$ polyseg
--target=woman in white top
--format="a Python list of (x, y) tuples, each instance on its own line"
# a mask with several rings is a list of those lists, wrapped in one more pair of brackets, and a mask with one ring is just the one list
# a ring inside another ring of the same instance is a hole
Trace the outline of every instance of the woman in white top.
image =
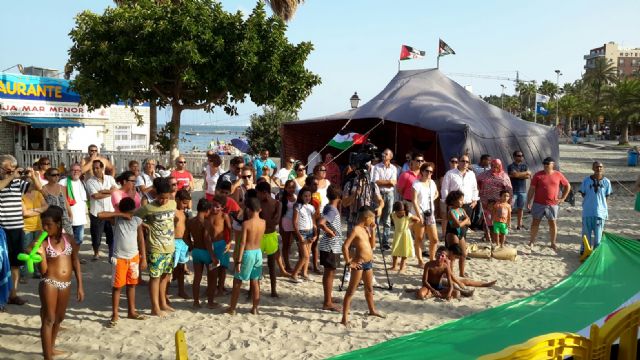
[(305, 186), (305, 182), (307, 177), (304, 164), (303, 165), (300, 161), (295, 167), (296, 173), (296, 177), (294, 178), (295, 186), (295, 193), (297, 196), (301, 188)]
[(275, 181), (282, 190), (285, 186), (286, 181), (290, 179), (291, 174), (295, 161), (293, 158), (288, 158), (282, 168), (278, 170), (278, 172), (274, 175), (275, 179), (274, 178)]
[(413, 206), (410, 212), (421, 219), (414, 227), (414, 240), (416, 256), (420, 267), (424, 266), (424, 261), (422, 256), (423, 246), (423, 239), (425, 232), (429, 240), (429, 255), (431, 260), (435, 260), (435, 254), (438, 242), (438, 237), (436, 223), (434, 214), (435, 212), (434, 201), (438, 198), (439, 194), (435, 181), (431, 178), (434, 171), (434, 164), (431, 162), (426, 162), (420, 166), (419, 178), (412, 184), (413, 192)]
[(156, 161), (150, 158), (146, 158), (143, 163), (143, 172), (136, 178), (136, 182), (135, 186), (142, 196), (141, 206), (143, 206), (149, 202), (154, 200), (154, 196), (155, 192), (153, 185), (153, 181), (157, 176), (155, 172), (156, 166)]
[(317, 192), (320, 194), (320, 203), (319, 212), (322, 213), (325, 206), (329, 201), (327, 197), (327, 190), (331, 182), (326, 178), (327, 170), (326, 166), (321, 162), (315, 166), (314, 171), (314, 175), (318, 182)]
[(212, 202), (214, 197), (216, 184), (219, 178), (223, 172), (221, 168), (222, 160), (219, 155), (214, 153), (214, 154), (208, 156), (208, 161), (206, 166), (203, 171), (204, 178), (203, 185), (203, 189), (205, 192), (205, 197), (207, 201)]

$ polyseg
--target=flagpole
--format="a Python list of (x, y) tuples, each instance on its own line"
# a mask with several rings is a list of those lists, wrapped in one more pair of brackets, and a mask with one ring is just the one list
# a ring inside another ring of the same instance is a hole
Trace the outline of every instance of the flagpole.
[(398, 72), (400, 72), (400, 65), (401, 61), (399, 59), (398, 61)]
[(440, 57), (442, 56), (438, 55), (437, 58), (437, 69), (439, 69), (439, 65)]
[(534, 123), (537, 123), (537, 109), (538, 105), (536, 104), (538, 104), (537, 99), (537, 93), (536, 91), (536, 96), (534, 108)]

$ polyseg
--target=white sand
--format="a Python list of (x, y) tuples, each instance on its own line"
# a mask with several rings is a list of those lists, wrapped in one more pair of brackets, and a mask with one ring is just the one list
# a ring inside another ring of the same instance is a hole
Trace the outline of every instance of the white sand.
[[(243, 292), (236, 317), (222, 314), (220, 310), (192, 310), (190, 302), (172, 297), (176, 312), (166, 319), (152, 318), (142, 321), (121, 319), (116, 328), (110, 329), (105, 327), (111, 313), (110, 296), (110, 267), (104, 260), (83, 265), (86, 299), (82, 304), (71, 300), (63, 326), (67, 328), (58, 337), (59, 347), (72, 353), (68, 358), (81, 359), (141, 359), (174, 358), (174, 332), (181, 327), (185, 328), (190, 358), (197, 359), (223, 358), (242, 359), (319, 359), (364, 347), (405, 334), (431, 327), (529, 295), (554, 285), (574, 271), (579, 265), (577, 254), (581, 222), (580, 196), (576, 207), (562, 205), (558, 230), (559, 251), (555, 253), (544, 245), (548, 245), (546, 224), (541, 227), (538, 244), (532, 252), (523, 245), (528, 239), (528, 232), (514, 232), (508, 238), (509, 243), (517, 248), (520, 254), (515, 262), (473, 259), (468, 262), (467, 271), (471, 278), (483, 280), (498, 279), (494, 288), (477, 289), (474, 297), (446, 302), (432, 300), (416, 301), (403, 289), (418, 287), (421, 271), (412, 259), (407, 275), (390, 274), (393, 285), (393, 291), (375, 289), (375, 301), (378, 308), (389, 316), (385, 319), (365, 317), (367, 309), (361, 289), (356, 295), (352, 307), (351, 320), (356, 326), (349, 331), (340, 325), (341, 314), (321, 311), (322, 293), (321, 276), (312, 274), (313, 282), (296, 285), (278, 277), (279, 299), (269, 298), (269, 277), (262, 281), (261, 316), (248, 315), (250, 304)], [(21, 285), (20, 292), (30, 303), (22, 307), (8, 306), (9, 313), (0, 314), (0, 358), (23, 359), (38, 358), (40, 353), (37, 280), (29, 280), (29, 285)], [(624, 236), (640, 237), (638, 214), (632, 211), (633, 198), (621, 188), (610, 198), (610, 218), (606, 229)], [(146, 285), (137, 290), (137, 306), (143, 313), (148, 314), (150, 305)], [(378, 281), (386, 286), (382, 262), (378, 255), (375, 272)], [(88, 259), (90, 246), (86, 239), (81, 256)], [(341, 298), (343, 293), (337, 291), (338, 280), (335, 281), (334, 297)], [(121, 315), (126, 313), (124, 293), (121, 302)], [(470, 240), (478, 240), (481, 234), (470, 232)], [(226, 305), (229, 297), (216, 299)], [(173, 282), (170, 293), (175, 294), (177, 290)], [(525, 225), (531, 221), (526, 216)], [(227, 286), (232, 286), (228, 277)]]

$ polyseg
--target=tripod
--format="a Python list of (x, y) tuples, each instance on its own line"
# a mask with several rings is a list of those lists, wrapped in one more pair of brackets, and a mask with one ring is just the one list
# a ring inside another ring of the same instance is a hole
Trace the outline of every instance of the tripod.
[[(365, 196), (371, 197), (371, 185), (369, 182), (367, 174), (364, 170), (356, 170), (356, 177), (352, 181), (357, 181), (360, 192), (355, 198), (356, 204), (360, 204), (365, 202)], [(385, 256), (385, 251), (383, 247), (378, 220), (378, 216), (375, 217), (376, 227), (376, 234), (378, 239), (380, 252), (383, 260), (384, 268), (389, 290), (393, 290), (393, 285), (390, 281)], [(344, 287), (345, 277), (349, 264), (345, 263), (341, 279), (341, 283), (339, 287), (339, 291), (343, 291)], [(384, 289), (386, 288), (382, 287), (380, 288)]]

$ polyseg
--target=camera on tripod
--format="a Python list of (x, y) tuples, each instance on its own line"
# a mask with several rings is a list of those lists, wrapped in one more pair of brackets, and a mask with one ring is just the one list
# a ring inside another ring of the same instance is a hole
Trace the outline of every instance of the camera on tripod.
[(368, 171), (368, 165), (371, 161), (377, 157), (381, 157), (377, 147), (373, 143), (367, 142), (361, 145), (360, 151), (350, 153), (349, 159), (349, 163), (352, 168), (359, 174), (364, 173), (365, 175)]

